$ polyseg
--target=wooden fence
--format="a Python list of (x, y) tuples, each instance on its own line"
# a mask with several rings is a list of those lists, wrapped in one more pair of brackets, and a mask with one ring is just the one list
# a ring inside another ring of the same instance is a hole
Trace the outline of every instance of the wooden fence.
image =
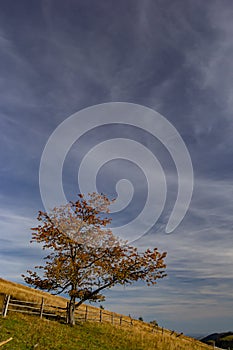
[[(75, 311), (75, 317), (76, 321), (84, 322), (86, 321), (99, 322), (103, 323), (105, 322), (120, 326), (140, 327), (141, 330), (152, 332), (160, 333), (161, 335), (175, 337), (181, 337), (183, 341), (187, 341), (190, 345), (193, 343), (194, 339), (184, 336), (183, 333), (176, 333), (175, 331), (171, 331), (158, 326), (157, 324), (151, 324), (147, 323), (134, 319), (129, 316), (119, 314), (112, 312), (106, 311), (100, 308), (95, 308), (87, 305), (83, 305), (83, 307)], [(14, 312), (25, 313), (30, 315), (34, 315), (39, 317), (52, 318), (58, 320), (62, 320), (67, 323), (68, 306), (68, 302), (66, 307), (60, 307), (52, 305), (47, 304), (44, 302), (44, 298), (42, 298), (40, 303), (36, 302), (14, 299), (11, 295), (5, 295), (2, 307), (2, 316), (6, 317), (9, 312)], [(206, 344), (202, 344), (204, 350), (206, 348)]]
[(66, 308), (62, 308), (57, 306), (45, 304), (44, 302), (44, 298), (42, 298), (41, 303), (31, 302), (33, 301), (27, 301), (15, 299), (9, 295), (5, 295), (2, 308), (2, 317), (6, 317), (7, 313), (10, 312), (17, 312), (24, 313), (32, 315), (36, 315), (42, 318), (43, 317), (54, 317), (58, 319), (59, 318), (66, 318)]
[(86, 306), (82, 309), (79, 309), (75, 311), (75, 319), (78, 321), (82, 321), (103, 322), (111, 323), (113, 325), (127, 325), (132, 326), (136, 320), (134, 320), (130, 317), (128, 317), (111, 312), (105, 310), (100, 308), (101, 309), (97, 308), (96, 309), (88, 307), (88, 305), (84, 305)]
[[(36, 302), (15, 299), (10, 295), (5, 295), (2, 308), (2, 316), (6, 317), (9, 312), (14, 312), (25, 313), (31, 315), (35, 315), (39, 317), (51, 318), (63, 320), (67, 321), (67, 316), (68, 304), (67, 302), (67, 307), (62, 307), (46, 304), (45, 305), (44, 298), (42, 298), (40, 303)], [(113, 325), (126, 325), (133, 326), (139, 320), (135, 320), (129, 316), (129, 317), (112, 312), (106, 311), (104, 309), (98, 308), (89, 307), (88, 305), (83, 305), (85, 306), (75, 311), (75, 317), (76, 321), (80, 321), (105, 322), (111, 323)], [(156, 325), (151, 325), (152, 330), (156, 328)]]

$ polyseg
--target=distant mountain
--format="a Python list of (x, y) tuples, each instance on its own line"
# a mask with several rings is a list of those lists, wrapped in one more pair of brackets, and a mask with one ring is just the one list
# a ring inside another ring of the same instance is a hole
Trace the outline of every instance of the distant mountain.
[(229, 331), (228, 332), (218, 333), (214, 333), (207, 336), (199, 340), (207, 344), (209, 344), (215, 342), (215, 346), (216, 346), (223, 349), (228, 349), (232, 350), (233, 348), (233, 332)]

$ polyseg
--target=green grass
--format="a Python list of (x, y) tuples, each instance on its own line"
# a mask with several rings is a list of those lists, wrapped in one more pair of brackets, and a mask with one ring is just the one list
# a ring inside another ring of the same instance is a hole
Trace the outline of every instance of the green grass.
[(194, 340), (192, 341), (175, 337), (137, 330), (133, 328), (120, 328), (107, 323), (101, 324), (87, 322), (78, 324), (74, 327), (70, 327), (65, 324), (62, 324), (55, 321), (51, 321), (32, 316), (11, 313), (5, 318), (0, 317), (0, 342), (13, 336), (13, 341), (11, 341), (0, 349), (19, 350), (27, 350), (31, 349), (42, 350), (92, 350), (96, 349), (109, 350), (150, 350), (154, 349), (165, 350), (175, 350), (192, 349), (194, 350), (209, 349), (211, 348)]
[[(0, 349), (21, 350), (31, 349), (42, 350), (92, 350), (96, 349), (109, 350), (206, 350), (212, 348), (194, 339), (183, 336), (179, 336), (175, 333), (171, 335), (171, 331), (165, 329), (162, 335), (161, 329), (152, 333), (151, 325), (134, 319), (132, 328), (127, 322), (123, 322), (121, 326), (114, 326), (109, 323), (86, 322), (78, 324), (73, 328), (61, 323), (22, 314), (10, 312), (5, 319), (0, 316), (0, 343), (12, 337), (14, 339), (0, 348)], [(53, 296), (48, 293), (42, 292), (19, 284), (4, 280), (0, 278), (0, 309), (3, 302), (4, 294), (10, 294), (14, 298), (20, 300), (32, 301), (40, 303), (43, 296), (45, 303), (62, 307), (66, 306), (67, 299)], [(89, 310), (99, 315), (99, 309), (92, 306), (88, 306)], [(110, 311), (104, 310), (105, 317), (109, 320)], [(123, 319), (129, 321), (129, 317), (125, 316)], [(81, 305), (80, 309), (85, 309), (85, 305)]]
[(233, 348), (233, 335), (227, 335), (229, 336), (222, 337), (218, 340), (216, 342), (216, 346), (218, 346), (225, 349), (229, 349), (232, 350)]
[(220, 339), (223, 341), (233, 341), (233, 335), (228, 335), (230, 336), (226, 336)]

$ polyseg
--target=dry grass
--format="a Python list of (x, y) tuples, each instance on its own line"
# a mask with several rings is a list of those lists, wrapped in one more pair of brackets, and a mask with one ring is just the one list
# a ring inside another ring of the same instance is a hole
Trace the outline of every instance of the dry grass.
[[(114, 349), (130, 350), (134, 349), (143, 350), (157, 349), (158, 350), (189, 350), (187, 349), (200, 350), (210, 349), (213, 348), (198, 341), (188, 337), (174, 333), (168, 330), (159, 328), (152, 329), (151, 325), (145, 322), (133, 320), (133, 326), (130, 325), (130, 317), (124, 316), (122, 320), (122, 325), (120, 326), (115, 321), (115, 327), (107, 323), (103, 324), (93, 323), (87, 322), (85, 326), (84, 322), (76, 327), (83, 327), (84, 332), (89, 329), (94, 333), (102, 334), (104, 344), (108, 344), (108, 339), (115, 339), (116, 343)], [(62, 307), (66, 307), (67, 299), (62, 297), (52, 295), (48, 293), (40, 291), (12, 282), (0, 279), (0, 296), (4, 294), (11, 294), (15, 299), (36, 302), (40, 303), (42, 296), (46, 304)], [(114, 314), (106, 310), (103, 310), (103, 322), (111, 322), (111, 315), (113, 314), (115, 318), (119, 320), (120, 315), (115, 313)], [(100, 308), (89, 306), (87, 307), (96, 318), (98, 320), (99, 318)], [(120, 333), (123, 338), (125, 337), (125, 345), (121, 347), (116, 346)], [(83, 305), (79, 308), (84, 312), (86, 306)], [(105, 349), (105, 347), (92, 347), (95, 349)], [(106, 349), (113, 349), (108, 345), (106, 345)], [(64, 327), (64, 325), (58, 325), (56, 327)], [(38, 319), (37, 323), (40, 324), (41, 320)], [(28, 322), (26, 317), (23, 321)], [(133, 347), (128, 347), (130, 343)], [(87, 349), (92, 349), (89, 345)], [(89, 340), (96, 335), (92, 335), (90, 339)], [(43, 321), (40, 327), (44, 324)], [(2, 304), (0, 299), (0, 306)], [(19, 314), (17, 317), (21, 317)]]
[(3, 349), (16, 350), (36, 349), (39, 350), (93, 350), (99, 349), (104, 350), (193, 350), (207, 350), (212, 348), (193, 340), (188, 342), (183, 339), (178, 338), (174, 336), (163, 335), (136, 330), (132, 327), (123, 328), (119, 326), (113, 326), (109, 324), (101, 324), (89, 322), (80, 323), (73, 327), (69, 327), (65, 324), (61, 324), (55, 321), (51, 321), (32, 316), (10, 314), (6, 319), (0, 318), (0, 326), (1, 330), (0, 337), (0, 341), (5, 340), (10, 337), (14, 338), (10, 343), (5, 345)]
[[(34, 289), (20, 284), (5, 280), (0, 277), (0, 306), (1, 306), (5, 294), (10, 294), (14, 299), (21, 300), (29, 301), (37, 303), (41, 303), (41, 299), (44, 298), (44, 302), (45, 304), (57, 306), (65, 308), (68, 300), (66, 298), (49, 294), (49, 293)], [(120, 318), (122, 315), (104, 310), (103, 309), (103, 313), (102, 322), (111, 322), (112, 314), (119, 324)], [(94, 320), (99, 320), (100, 308), (88, 305), (88, 309), (89, 317)], [(142, 327), (142, 325), (148, 328), (148, 324), (144, 322), (133, 320), (135, 327)], [(126, 325), (131, 323), (131, 319), (127, 316), (122, 316), (122, 325)], [(79, 315), (85, 314), (85, 310), (86, 308), (85, 303), (79, 307)]]
[(58, 306), (62, 307), (66, 307), (67, 299), (62, 297), (56, 296), (54, 296), (48, 293), (41, 291), (16, 283), (5, 280), (0, 278), (0, 293), (6, 294), (10, 294), (13, 298), (20, 300), (24, 300), (41, 303), (41, 298), (43, 297), (45, 301), (45, 303), (50, 304), (55, 304)]

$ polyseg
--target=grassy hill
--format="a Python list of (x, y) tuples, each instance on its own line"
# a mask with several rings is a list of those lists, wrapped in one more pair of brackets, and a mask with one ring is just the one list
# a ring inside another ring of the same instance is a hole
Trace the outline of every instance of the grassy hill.
[(233, 348), (233, 332), (229, 332), (218, 333), (214, 333), (207, 336), (200, 341), (202, 341), (208, 344), (215, 344), (215, 346), (220, 348), (232, 350)]
[(0, 279), (0, 294), (10, 294), (15, 298), (21, 300), (25, 300), (37, 302), (40, 302), (42, 297), (44, 298), (46, 303), (51, 304), (49, 303), (54, 304), (54, 303), (59, 306), (64, 307), (66, 306), (67, 299), (59, 296), (54, 296), (48, 293), (41, 291), (16, 283), (5, 280), (1, 278)]
[[(213, 348), (191, 338), (164, 330), (163, 334), (158, 330), (152, 331), (147, 323), (139, 321), (134, 321), (134, 326), (114, 326), (109, 323), (84, 322), (80, 322), (74, 327), (70, 327), (65, 324), (33, 316), (24, 315), (12, 312), (5, 318), (0, 317), (0, 342), (12, 337), (14, 339), (0, 349), (9, 349), (14, 350), (23, 349), (52, 350), (92, 350), (96, 349), (111, 350), (156, 350), (185, 350), (189, 349), (198, 350), (207, 350)], [(49, 294), (26, 287), (22, 285), (0, 279), (0, 293), (10, 294), (15, 298), (30, 301), (40, 301), (43, 295), (46, 302), (63, 307), (66, 305), (67, 299), (60, 297), (56, 297)]]

